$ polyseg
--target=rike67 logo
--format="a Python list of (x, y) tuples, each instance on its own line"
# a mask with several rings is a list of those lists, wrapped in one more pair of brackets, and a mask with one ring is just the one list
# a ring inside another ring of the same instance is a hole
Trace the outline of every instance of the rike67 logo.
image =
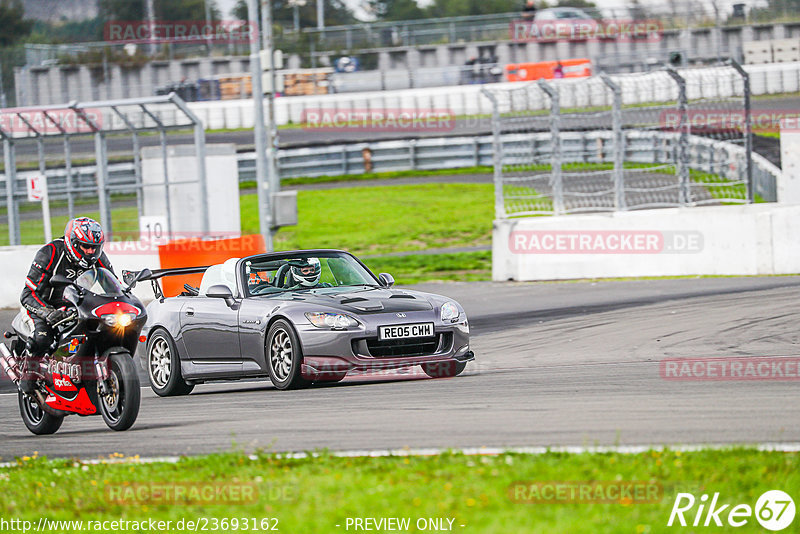
[(679, 493), (676, 497), (667, 525), (703, 527), (715, 526), (722, 527), (726, 524), (731, 527), (741, 527), (751, 522), (754, 515), (756, 521), (764, 528), (771, 531), (779, 531), (788, 527), (793, 521), (796, 511), (795, 504), (788, 494), (780, 490), (771, 490), (762, 494), (756, 502), (754, 508), (747, 504), (722, 504), (719, 499), (720, 493), (714, 493), (709, 503), (709, 495), (703, 494), (698, 500), (692, 493)]

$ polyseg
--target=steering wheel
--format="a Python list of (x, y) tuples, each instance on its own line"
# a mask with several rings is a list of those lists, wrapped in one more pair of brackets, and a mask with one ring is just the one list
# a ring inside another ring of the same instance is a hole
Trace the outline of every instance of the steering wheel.
[(252, 294), (258, 294), (260, 290), (266, 287), (273, 287), (271, 283), (269, 282), (264, 281), (260, 282), (254, 286), (248, 288), (249, 292)]

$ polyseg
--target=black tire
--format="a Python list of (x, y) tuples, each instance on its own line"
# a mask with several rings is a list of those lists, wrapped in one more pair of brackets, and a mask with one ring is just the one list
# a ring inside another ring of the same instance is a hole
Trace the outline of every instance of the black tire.
[(149, 382), (152, 390), (161, 397), (180, 396), (191, 394), (195, 385), (187, 383), (182, 377), (179, 356), (174, 342), (169, 334), (161, 328), (150, 334), (147, 347), (146, 360)]
[(451, 378), (457, 376), (463, 372), (466, 366), (467, 362), (459, 362), (455, 360), (450, 360), (450, 361), (425, 364), (421, 366), (424, 372), (431, 378)]
[(286, 320), (280, 319), (273, 323), (268, 332), (265, 344), (265, 353), (270, 380), (277, 389), (282, 390), (298, 389), (308, 386), (311, 382), (303, 378), (301, 374), (301, 369), (303, 358), (299, 340), (292, 326)]
[(107, 381), (113, 392), (110, 396), (102, 396), (98, 394), (98, 409), (108, 427), (116, 431), (124, 431), (129, 429), (135, 422), (138, 416), (141, 398), (140, 383), (133, 359), (129, 353), (118, 353), (111, 355), (108, 359), (109, 377)]
[(25, 425), (32, 434), (39, 435), (48, 435), (53, 434), (58, 431), (63, 422), (64, 418), (51, 415), (43, 411), (36, 400), (32, 397), (20, 392), (18, 394), (18, 400), (21, 416)]

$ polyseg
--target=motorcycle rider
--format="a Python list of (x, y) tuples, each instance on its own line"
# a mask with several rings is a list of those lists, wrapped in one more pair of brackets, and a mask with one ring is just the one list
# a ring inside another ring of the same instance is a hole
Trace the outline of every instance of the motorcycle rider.
[(68, 316), (66, 309), (67, 302), (63, 300), (63, 288), (51, 285), (50, 280), (55, 275), (61, 275), (73, 281), (86, 271), (97, 265), (113, 272), (112, 266), (103, 251), (105, 239), (103, 229), (99, 223), (87, 217), (78, 217), (67, 222), (63, 238), (58, 238), (47, 244), (38, 251), (30, 268), (20, 299), (23, 306), (35, 325), (28, 344), (27, 357), (22, 363), (22, 371), (20, 387), (26, 393), (32, 392), (42, 362), (50, 353), (56, 334), (52, 326)]

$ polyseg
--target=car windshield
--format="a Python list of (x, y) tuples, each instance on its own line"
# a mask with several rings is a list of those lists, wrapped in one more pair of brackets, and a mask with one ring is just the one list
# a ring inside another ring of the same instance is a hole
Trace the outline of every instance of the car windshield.
[(278, 256), (274, 255), (264, 256), (263, 259), (254, 258), (243, 263), (244, 275), (250, 295), (261, 295), (282, 293), (288, 291), (297, 291), (330, 288), (362, 286), (377, 286), (378, 282), (374, 276), (352, 256), (346, 253), (328, 252), (297, 254)]
[(123, 294), (123, 287), (117, 279), (111, 272), (104, 268), (97, 268), (86, 271), (75, 280), (76, 285), (98, 295), (119, 295)]

